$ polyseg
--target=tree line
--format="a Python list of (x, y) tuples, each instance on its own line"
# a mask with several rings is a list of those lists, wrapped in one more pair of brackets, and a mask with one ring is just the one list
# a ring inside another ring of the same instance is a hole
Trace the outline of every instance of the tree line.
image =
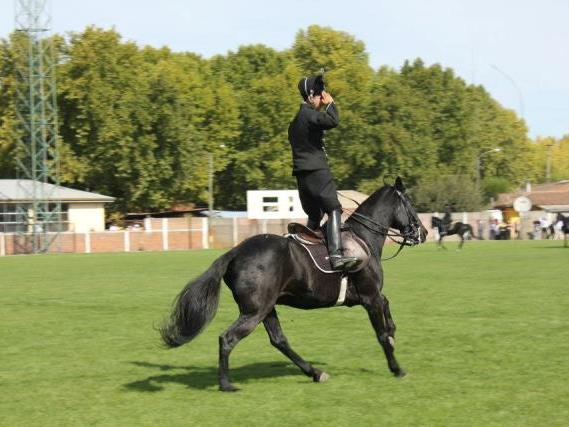
[[(195, 202), (203, 207), (208, 199), (209, 158), (213, 160), (215, 208), (245, 209), (247, 189), (276, 189), (295, 188), (287, 129), (301, 102), (296, 86), (300, 78), (324, 70), (326, 82), (340, 109), (340, 125), (326, 135), (330, 163), (339, 188), (371, 192), (399, 174), (405, 179), (420, 210), (440, 210), (449, 202), (458, 210), (477, 210), (496, 192), (509, 190), (527, 180), (544, 181), (547, 150), (552, 157), (552, 178), (569, 178), (569, 138), (529, 140), (525, 123), (511, 110), (503, 108), (481, 85), (469, 85), (449, 68), (436, 64), (428, 66), (420, 59), (406, 61), (399, 69), (371, 67), (364, 43), (349, 34), (325, 27), (312, 26), (298, 32), (290, 48), (279, 51), (258, 43), (207, 59), (191, 52), (174, 52), (167, 48), (141, 47), (112, 30), (89, 27), (81, 32), (54, 36), (57, 66), (61, 184), (117, 197), (114, 212), (161, 211), (178, 202)], [(19, 36), (15, 33), (0, 42), (0, 178), (15, 178), (19, 151), (13, 69)], [(501, 151), (480, 156), (497, 147)]]

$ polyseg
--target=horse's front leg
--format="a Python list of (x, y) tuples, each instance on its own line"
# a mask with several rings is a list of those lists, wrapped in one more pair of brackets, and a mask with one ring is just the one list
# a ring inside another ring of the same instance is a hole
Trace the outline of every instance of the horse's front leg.
[(464, 235), (462, 234), (458, 234), (458, 235), (460, 239), (459, 246), (458, 245), (458, 250), (461, 250), (464, 244)]
[(389, 306), (389, 302), (386, 296), (385, 295), (381, 295), (384, 316), (386, 320), (387, 330), (388, 336), (392, 338), (394, 340), (395, 336), (396, 326), (391, 315), (390, 309)]
[(390, 371), (397, 377), (401, 377), (405, 375), (404, 371), (399, 365), (394, 355), (394, 339), (395, 325), (390, 315), (387, 301), (382, 295), (378, 294), (371, 302), (370, 304), (365, 305), (365, 307), (379, 342), (385, 354)]
[(446, 248), (443, 243), (444, 234), (441, 233), (443, 232), (439, 232), (438, 247), (440, 249), (445, 249), (446, 251)]

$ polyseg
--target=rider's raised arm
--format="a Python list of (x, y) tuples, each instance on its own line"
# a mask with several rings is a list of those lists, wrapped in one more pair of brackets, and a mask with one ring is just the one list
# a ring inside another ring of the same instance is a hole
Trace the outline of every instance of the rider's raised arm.
[(339, 122), (339, 113), (334, 101), (326, 106), (324, 111), (321, 112), (316, 110), (309, 110), (308, 120), (311, 125), (319, 129), (324, 130), (335, 128)]

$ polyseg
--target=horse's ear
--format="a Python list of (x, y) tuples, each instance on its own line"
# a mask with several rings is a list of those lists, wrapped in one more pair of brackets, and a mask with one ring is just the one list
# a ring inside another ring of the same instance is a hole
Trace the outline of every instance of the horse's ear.
[(404, 193), (406, 189), (401, 178), (401, 177), (398, 176), (395, 181), (395, 189), (403, 193)]

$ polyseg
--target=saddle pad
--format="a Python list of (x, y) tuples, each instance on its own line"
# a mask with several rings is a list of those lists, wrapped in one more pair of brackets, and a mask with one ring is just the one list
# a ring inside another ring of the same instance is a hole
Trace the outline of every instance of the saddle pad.
[[(292, 238), (302, 246), (307, 252), (317, 268), (324, 273), (341, 273), (337, 270), (332, 270), (327, 247), (323, 244), (315, 244), (311, 242), (307, 242), (303, 237), (296, 234), (288, 234), (287, 237)], [(357, 265), (355, 269), (347, 271), (351, 273), (359, 271), (369, 264), (369, 258), (370, 254), (369, 249), (363, 240), (349, 232), (342, 232), (342, 239), (344, 246), (344, 254), (347, 256), (355, 256), (362, 261)]]
[(311, 258), (317, 268), (321, 271), (325, 273), (335, 273), (339, 274), (340, 272), (332, 269), (329, 259), (327, 247), (325, 245), (319, 244), (308, 243), (296, 234), (288, 235), (299, 243), (307, 252)]

